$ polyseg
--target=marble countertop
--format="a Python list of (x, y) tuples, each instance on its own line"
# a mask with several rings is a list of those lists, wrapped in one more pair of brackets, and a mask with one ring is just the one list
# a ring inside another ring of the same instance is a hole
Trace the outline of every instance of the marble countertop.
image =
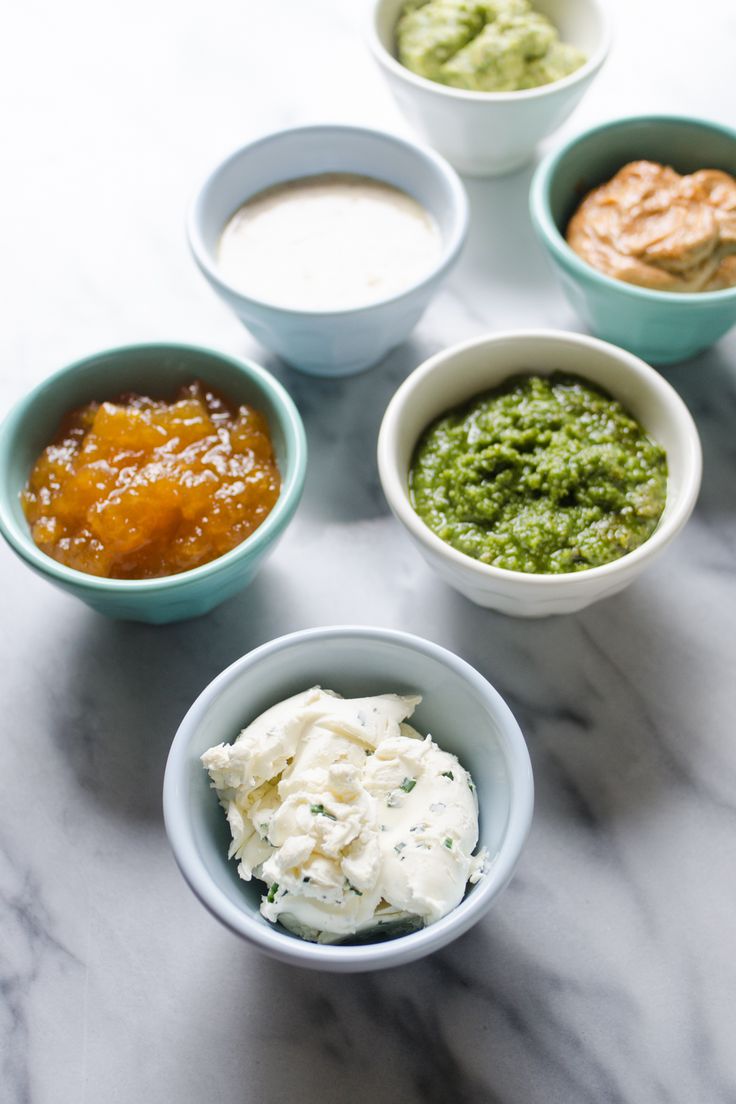
[[(373, 447), (382, 412), (397, 384), (429, 353), (465, 337), (512, 326), (578, 327), (534, 239), (525, 211), (530, 169), (502, 180), (468, 182), (474, 230), (461, 264), (412, 337), (377, 369), (335, 384), (298, 376), (256, 345), (207, 288), (188, 257), (182, 216), (196, 183), (222, 154), (265, 129), (328, 117), (408, 132), (360, 38), (367, 4), (345, 0), (216, 0), (208, 6), (152, 0), (113, 5), (71, 0), (64, 4), (14, 4), (0, 79), (5, 110), (0, 126), (3, 171), (0, 361), (1, 409), (56, 367), (98, 348), (145, 339), (189, 340), (261, 359), (292, 391), (305, 420), (312, 454), (303, 505), (287, 535), (252, 587), (204, 620), (163, 628), (108, 622), (34, 576), (1, 547), (3, 734), (0, 749), (0, 1098), (10, 1104), (202, 1104), (344, 1104), (732, 1104), (736, 1097), (736, 744), (734, 730), (736, 487), (736, 332), (698, 360), (665, 371), (698, 420), (705, 453), (703, 492), (690, 525), (667, 554), (626, 592), (572, 617), (518, 622), (474, 607), (434, 578), (387, 512), (377, 478)], [(529, 743), (537, 783), (536, 819), (515, 879), (489, 916), (456, 944), (421, 963), (381, 974), (339, 978), (289, 969), (248, 948), (203, 911), (176, 870), (163, 830), (160, 794), (165, 757), (178, 721), (200, 689), (229, 662), (268, 638), (300, 627), (343, 622), (389, 625), (422, 634), (462, 654), (491, 680), (514, 709)], [(731, 0), (701, 0), (687, 21), (670, 0), (615, 0), (616, 42), (608, 64), (564, 132), (639, 109), (681, 111), (732, 122), (736, 11)]]

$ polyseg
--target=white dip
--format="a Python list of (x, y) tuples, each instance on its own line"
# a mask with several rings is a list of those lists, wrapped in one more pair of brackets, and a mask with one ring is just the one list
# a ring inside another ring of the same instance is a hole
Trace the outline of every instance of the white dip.
[(398, 293), (429, 274), (441, 254), (441, 235), (433, 218), (417, 201), (399, 189), (376, 180), (352, 174), (331, 173), (294, 180), (258, 193), (235, 212), (224, 227), (218, 247), (218, 264), (224, 279), (244, 294), (289, 308), (327, 311), (361, 306)]
[(346, 699), (314, 687), (268, 709), (241, 732), (234, 744), (219, 744), (201, 756), (233, 832), (229, 856), (239, 859), (238, 874), (247, 881), (254, 875), (267, 884), (260, 911), (271, 921), (277, 920), (306, 939), (327, 942), (401, 921), (413, 921), (418, 927), (438, 920), (461, 902), (468, 884), (481, 878), (487, 853), (473, 854), (478, 841), (478, 811), (474, 784), (456, 758), (404, 723), (421, 699), (388, 694), (362, 699)]

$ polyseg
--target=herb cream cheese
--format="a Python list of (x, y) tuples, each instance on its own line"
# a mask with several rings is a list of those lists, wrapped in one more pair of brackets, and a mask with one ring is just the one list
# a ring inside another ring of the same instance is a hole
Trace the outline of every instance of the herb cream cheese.
[(332, 942), (353, 936), (392, 935), (437, 921), (460, 903), (468, 885), (480, 879), (487, 856), (484, 850), (474, 854), (478, 841), (478, 807), (473, 781), (455, 757), (405, 723), (421, 700), (418, 696), (383, 695), (348, 700), (317, 686), (273, 706), (248, 725), (232, 744), (219, 744), (201, 756), (233, 833), (228, 857), (238, 859), (238, 874), (248, 882), (254, 876), (266, 884), (260, 912), (309, 941)]

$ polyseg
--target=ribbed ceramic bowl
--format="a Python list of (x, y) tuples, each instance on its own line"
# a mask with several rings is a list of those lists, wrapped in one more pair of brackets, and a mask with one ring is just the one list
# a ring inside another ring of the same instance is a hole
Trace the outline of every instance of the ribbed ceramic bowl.
[(609, 277), (588, 264), (568, 246), (564, 235), (570, 218), (586, 193), (611, 178), (626, 162), (652, 159), (686, 174), (704, 168), (719, 168), (736, 176), (736, 130), (703, 119), (669, 116), (639, 116), (615, 120), (584, 131), (550, 154), (538, 167), (532, 183), (530, 200), (532, 223), (556, 270), (569, 301), (592, 332), (631, 351), (653, 364), (668, 364), (689, 358), (714, 343), (736, 323), (736, 288), (710, 292), (684, 294), (649, 290)]
[[(270, 374), (256, 364), (207, 349), (183, 345), (157, 344), (125, 347), (102, 352), (57, 371), (17, 403), (0, 428), (0, 531), (13, 550), (36, 572), (96, 610), (111, 617), (157, 623), (174, 621), (204, 614), (247, 585), (292, 518), (302, 493), (306, 467), (306, 440), (300, 416), (287, 392)], [(89, 401), (113, 398), (126, 390), (167, 397), (194, 378), (206, 382), (234, 401), (251, 403), (266, 416), (282, 479), (282, 490), (272, 511), (252, 535), (226, 554), (202, 566), (183, 573), (155, 579), (131, 580), (99, 578), (64, 566), (42, 552), (33, 541), (18, 498), (34, 462), (57, 431), (65, 413)]]
[[(530, 827), (533, 802), (533, 781), (527, 749), (517, 723), (497, 691), (468, 663), (436, 644), (405, 633), (376, 628), (336, 627), (307, 630), (273, 640), (236, 661), (205, 689), (184, 718), (173, 741), (166, 768), (163, 797), (166, 830), (179, 867), (194, 893), (217, 919), (265, 953), (293, 965), (340, 972), (371, 970), (404, 964), (428, 954), (463, 934), (487, 912), (511, 877)], [(264, 886), (256, 880), (246, 883), (238, 877), (235, 863), (227, 860), (229, 832), (225, 817), (199, 759), (204, 750), (220, 742), (232, 742), (242, 728), (272, 704), (317, 684), (347, 696), (417, 692), (424, 698), (411, 719), (421, 732), (430, 732), (440, 746), (456, 754), (475, 780), (480, 812), (480, 844), (486, 847), (492, 860), (485, 876), (468, 890), (462, 903), (444, 918), (422, 930), (387, 941), (361, 945), (323, 945), (307, 942), (264, 919), (258, 910)]]
[(549, 17), (561, 33), (561, 38), (582, 50), (588, 59), (582, 67), (564, 79), (536, 88), (513, 92), (477, 92), (454, 88), (418, 76), (400, 63), (396, 55), (396, 24), (407, 0), (378, 0), (374, 5), (368, 34), (371, 50), (400, 107), (416, 130), (462, 173), (471, 176), (492, 176), (512, 172), (530, 161), (538, 144), (564, 122), (580, 101), (605, 60), (610, 46), (610, 31), (603, 5), (597, 0), (535, 0), (534, 7)]
[[(298, 127), (270, 134), (241, 148), (214, 169), (201, 188), (189, 212), (188, 235), (194, 258), (211, 286), (256, 338), (295, 367), (312, 375), (347, 376), (372, 366), (408, 336), (458, 257), (467, 232), (468, 206), (464, 189), (454, 170), (435, 153), (388, 133), (354, 126), (320, 125)], [(388, 298), (353, 308), (330, 311), (293, 309), (242, 293), (222, 277), (217, 260), (217, 245), (225, 224), (240, 206), (257, 193), (270, 186), (308, 176), (332, 172), (364, 175), (398, 187), (411, 195), (436, 219), (444, 243), (439, 259), (424, 278)]]
[[(701, 448), (696, 428), (689, 411), (674, 389), (653, 369), (626, 351), (587, 336), (553, 331), (522, 331), (485, 336), (443, 351), (419, 366), (402, 384), (390, 402), (381, 425), (378, 444), (378, 466), (384, 493), (392, 510), (422, 554), (441, 578), (475, 603), (513, 616), (531, 617), (573, 612), (625, 588), (668, 546), (689, 518), (699, 491), (701, 475)], [(412, 456), (423, 431), (439, 416), (515, 374), (550, 374), (555, 371), (574, 373), (601, 387), (622, 403), (667, 453), (668, 471), (666, 506), (655, 532), (635, 550), (609, 563), (577, 572), (558, 574), (531, 574), (492, 567), (460, 552), (437, 536), (421, 519), (410, 503), (408, 479)]]

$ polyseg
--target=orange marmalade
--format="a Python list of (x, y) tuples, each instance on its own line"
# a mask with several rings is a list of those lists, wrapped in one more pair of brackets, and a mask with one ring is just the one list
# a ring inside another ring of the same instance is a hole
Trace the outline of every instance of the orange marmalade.
[(109, 402), (90, 402), (67, 415), (57, 435), (36, 461), (21, 499), (36, 545), (45, 553), (69, 567), (97, 576), (125, 579), (155, 578), (183, 572), (211, 561), (239, 544), (260, 525), (277, 501), (281, 484), (265, 417), (248, 405), (235, 406), (198, 381), (182, 388), (172, 402), (129, 393)]

